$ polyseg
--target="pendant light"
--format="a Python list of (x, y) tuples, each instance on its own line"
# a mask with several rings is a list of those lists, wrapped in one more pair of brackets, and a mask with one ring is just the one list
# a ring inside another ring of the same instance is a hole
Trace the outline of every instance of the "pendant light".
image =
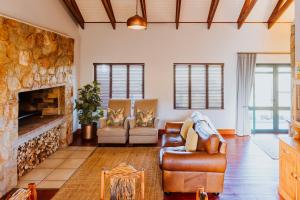
[(136, 14), (128, 19), (127, 22), (127, 26), (129, 29), (133, 29), (137, 30), (146, 29), (147, 27), (147, 20), (145, 18), (138, 15), (138, 0), (136, 0)]

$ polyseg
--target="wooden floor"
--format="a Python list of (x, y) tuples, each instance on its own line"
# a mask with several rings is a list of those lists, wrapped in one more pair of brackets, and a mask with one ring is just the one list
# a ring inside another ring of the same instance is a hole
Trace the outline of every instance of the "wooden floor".
[[(224, 137), (228, 143), (228, 165), (225, 177), (225, 184), (224, 191), (219, 197), (209, 194), (209, 200), (215, 200), (219, 199), (224, 200), (277, 200), (281, 199), (277, 193), (278, 179), (278, 160), (273, 160), (265, 153), (261, 150), (252, 142), (250, 137), (224, 136)], [(195, 194), (172, 194), (170, 195), (165, 195), (164, 200), (195, 200)], [(38, 193), (39, 199), (45, 200), (50, 199), (58, 190), (39, 190)], [(96, 141), (84, 142), (77, 136), (75, 136), (74, 141), (72, 145), (96, 145)], [(273, 134), (268, 134), (263, 137), (270, 137), (270, 140), (276, 139)]]

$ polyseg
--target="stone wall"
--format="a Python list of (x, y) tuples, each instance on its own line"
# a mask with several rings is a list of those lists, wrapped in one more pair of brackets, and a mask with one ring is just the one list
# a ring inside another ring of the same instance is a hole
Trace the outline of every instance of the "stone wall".
[(19, 146), (17, 152), (17, 164), (18, 176), (22, 176), (23, 175), (27, 172), (34, 168), (49, 156), (55, 152), (58, 149), (59, 145), (59, 139), (60, 135), (63, 130), (63, 126), (61, 125), (59, 126), (51, 129), (40, 135), (39, 136), (32, 139)]
[(72, 123), (73, 101), (72, 72), (74, 48), (74, 40), (66, 37), (6, 18), (0, 16), (0, 197), (14, 187), (17, 183), (17, 153), (13, 149), (13, 144), (18, 138), (18, 92), (23, 91), (60, 86), (65, 86), (65, 105), (66, 131), (60, 135), (60, 145), (65, 146), (72, 141)]

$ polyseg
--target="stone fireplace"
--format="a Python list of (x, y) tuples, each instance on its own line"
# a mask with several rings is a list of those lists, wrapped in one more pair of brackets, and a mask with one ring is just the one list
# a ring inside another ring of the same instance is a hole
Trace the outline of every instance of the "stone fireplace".
[(65, 109), (64, 104), (65, 99), (64, 96), (64, 86), (60, 86), (62, 87), (58, 87), (43, 89), (21, 92), (18, 95), (18, 136), (21, 136), (29, 132), (53, 121), (64, 116)]
[[(17, 185), (18, 175), (21, 176), (34, 167), (52, 153), (56, 151), (59, 146), (64, 147), (72, 142), (73, 96), (72, 69), (73, 64), (74, 40), (58, 34), (40, 29), (20, 22), (2, 17), (0, 17), (0, 197)], [(41, 98), (36, 97), (41, 94)]]

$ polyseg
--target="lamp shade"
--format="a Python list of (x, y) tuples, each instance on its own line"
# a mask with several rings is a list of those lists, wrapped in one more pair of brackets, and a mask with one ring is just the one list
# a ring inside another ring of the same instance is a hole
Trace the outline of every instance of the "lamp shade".
[(144, 18), (136, 14), (137, 15), (133, 15), (135, 16), (129, 18), (127, 21), (127, 27), (130, 29), (135, 29), (137, 30), (142, 29), (146, 29), (147, 27), (147, 20)]

